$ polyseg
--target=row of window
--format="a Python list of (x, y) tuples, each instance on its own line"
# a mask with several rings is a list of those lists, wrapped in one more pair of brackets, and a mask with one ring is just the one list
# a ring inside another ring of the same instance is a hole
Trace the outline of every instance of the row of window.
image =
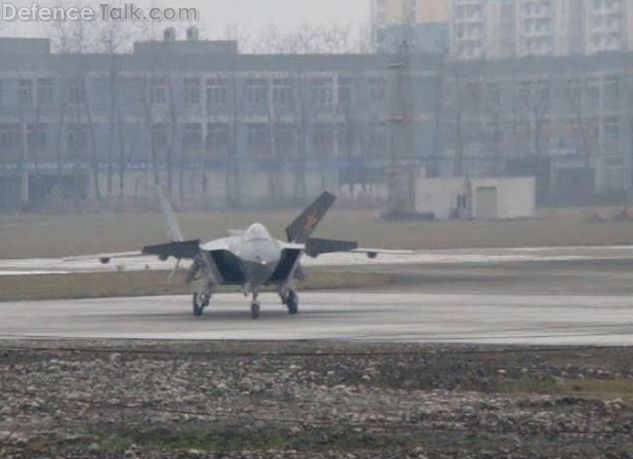
[[(44, 105), (53, 103), (54, 99), (54, 80), (49, 78), (39, 78), (35, 79), (18, 79), (17, 100), (19, 104), (26, 105)], [(83, 79), (67, 79), (64, 89), (67, 96), (65, 99), (67, 103), (78, 104), (85, 102), (86, 98), (85, 83)], [(3, 81), (0, 79), (0, 103), (3, 103), (3, 97), (6, 93), (7, 89)]]
[[(187, 123), (182, 126), (181, 142), (183, 153), (199, 153), (204, 150), (226, 155), (230, 145), (230, 126), (226, 124), (207, 124), (206, 140), (204, 136), (202, 123)], [(256, 152), (270, 152), (273, 148), (280, 154), (289, 153), (297, 148), (298, 130), (290, 125), (275, 125), (272, 131), (268, 124), (253, 124), (246, 127), (246, 142), (249, 150)], [(310, 133), (311, 144), (314, 150), (324, 152), (336, 150), (350, 151), (354, 142), (351, 130), (345, 127), (326, 125), (318, 125), (313, 127)], [(83, 152), (89, 147), (90, 134), (88, 124), (70, 124), (65, 127), (64, 145), (69, 152)], [(26, 133), (27, 147), (30, 153), (46, 152), (49, 144), (49, 133), (47, 124), (28, 124)], [(0, 148), (5, 151), (21, 152), (23, 134), (18, 123), (0, 124)], [(170, 130), (167, 124), (154, 124), (151, 132), (152, 146), (158, 151), (165, 151), (169, 148)], [(378, 148), (386, 150), (388, 131), (383, 127), (377, 127), (370, 132), (370, 149)]]
[[(249, 105), (266, 105), (271, 98), (274, 104), (289, 106), (293, 104), (298, 90), (297, 81), (291, 78), (259, 79), (243, 79), (243, 99)], [(221, 105), (229, 103), (235, 86), (229, 78), (218, 78), (203, 80), (199, 78), (184, 79), (182, 97), (187, 105), (202, 104), (204, 94), (208, 104)], [(351, 78), (342, 77), (335, 80), (330, 78), (314, 78), (307, 80), (309, 96), (312, 103), (320, 105), (331, 105), (337, 103), (347, 103), (351, 101), (353, 84)], [(45, 105), (54, 103), (54, 80), (49, 78), (39, 78), (35, 79), (18, 79), (17, 102), (22, 105)], [(167, 78), (150, 78), (148, 82), (148, 101), (153, 104), (167, 104), (179, 89)], [(63, 89), (66, 94), (64, 101), (74, 105), (86, 102), (86, 85), (84, 79), (67, 79)], [(387, 80), (383, 78), (369, 78), (369, 94), (372, 100), (385, 101), (387, 94)], [(0, 79), (0, 104), (7, 90), (5, 82)]]
[[(545, 106), (549, 105), (553, 98), (553, 89), (554, 81), (546, 79), (515, 82), (513, 87), (497, 82), (491, 82), (484, 85), (477, 82), (463, 83), (461, 87), (461, 101), (467, 106), (477, 107), (484, 100), (489, 106), (500, 106), (502, 102), (502, 94), (514, 89), (512, 96), (516, 101), (523, 106), (533, 103), (539, 103)], [(600, 105), (601, 99), (605, 108), (617, 108), (621, 94), (621, 88), (620, 79), (616, 77), (606, 77), (601, 80), (597, 78), (583, 79), (572, 79), (561, 81), (563, 93), (559, 95), (570, 104), (574, 106), (582, 105), (596, 110)]]
[[(266, 105), (271, 99), (274, 104), (289, 106), (293, 104), (296, 97), (297, 89), (296, 81), (291, 78), (276, 78), (271, 80), (267, 79), (244, 79), (243, 99), (247, 104), (256, 105)], [(331, 105), (337, 103), (349, 103), (352, 96), (352, 79), (343, 77), (336, 80), (329, 78), (323, 78), (309, 79), (308, 84), (309, 94), (311, 102), (318, 105)], [(229, 103), (234, 86), (229, 78), (217, 78), (204, 80), (204, 87), (207, 103), (211, 105), (223, 105)], [(175, 90), (168, 79), (160, 78), (151, 78), (149, 82), (149, 102), (155, 104), (165, 104), (171, 99), (171, 95)], [(201, 104), (203, 100), (203, 80), (196, 78), (184, 79), (184, 100), (186, 104), (192, 105)], [(369, 93), (372, 100), (385, 101), (387, 94), (387, 81), (383, 78), (369, 78)]]
[(550, 122), (544, 121), (538, 122), (538, 129), (534, 120), (526, 119), (511, 122), (496, 120), (484, 124), (478, 123), (464, 123), (457, 134), (454, 125), (449, 122), (445, 125), (447, 140), (454, 142), (495, 145), (522, 143), (533, 144), (536, 137), (543, 146), (552, 149), (573, 149), (586, 148), (578, 143), (588, 141), (594, 149), (602, 142), (609, 148), (618, 149), (617, 145), (621, 137), (621, 119), (616, 117), (607, 117), (601, 121), (597, 119), (586, 119), (580, 122), (576, 120), (556, 121)]

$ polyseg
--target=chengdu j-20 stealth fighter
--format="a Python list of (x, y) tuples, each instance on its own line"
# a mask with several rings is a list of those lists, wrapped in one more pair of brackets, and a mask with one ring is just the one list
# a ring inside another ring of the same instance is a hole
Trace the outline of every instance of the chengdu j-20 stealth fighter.
[[(275, 288), (291, 316), (299, 312), (299, 299), (296, 289), (296, 281), (306, 278), (299, 259), (305, 254), (313, 258), (325, 253), (343, 252), (365, 253), (372, 259), (380, 253), (394, 253), (399, 251), (359, 248), (357, 242), (312, 238), (312, 234), (336, 198), (326, 191), (294, 221), (286, 229), (287, 241), (274, 239), (264, 225), (257, 222), (244, 231), (231, 231), (227, 237), (206, 242), (198, 240), (185, 240), (169, 204), (164, 197), (161, 199), (171, 241), (166, 244), (147, 246), (142, 249), (142, 255), (153, 255), (164, 261), (170, 258), (192, 260), (192, 264), (186, 275), (187, 284), (199, 281), (200, 286), (193, 295), (193, 316), (201, 316), (205, 308), (209, 305), (216, 286), (221, 285), (233, 285), (240, 286), (245, 296), (252, 295), (251, 312), (253, 320), (260, 316), (259, 293), (268, 288)], [(113, 258), (139, 255), (139, 253), (100, 255), (101, 263), (107, 263)]]

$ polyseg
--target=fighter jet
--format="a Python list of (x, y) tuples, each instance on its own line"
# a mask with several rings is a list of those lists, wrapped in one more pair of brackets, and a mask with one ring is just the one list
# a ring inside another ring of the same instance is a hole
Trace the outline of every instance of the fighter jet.
[(175, 271), (181, 260), (191, 260), (192, 264), (186, 275), (186, 282), (200, 285), (194, 290), (192, 303), (194, 316), (200, 317), (209, 305), (218, 285), (239, 286), (243, 294), (252, 298), (250, 306), (251, 318), (258, 319), (261, 309), (259, 296), (264, 290), (273, 289), (278, 293), (282, 304), (286, 306), (289, 314), (294, 315), (299, 312), (299, 298), (296, 287), (297, 281), (305, 280), (305, 274), (300, 262), (303, 254), (313, 257), (328, 253), (341, 252), (363, 253), (373, 259), (380, 253), (399, 253), (403, 251), (359, 248), (358, 243), (353, 241), (322, 239), (310, 237), (336, 199), (335, 195), (325, 192), (286, 228), (286, 240), (275, 239), (262, 223), (254, 223), (244, 231), (232, 230), (227, 237), (206, 242), (199, 240), (185, 240), (172, 209), (166, 199), (161, 195), (163, 211), (169, 230), (171, 242), (143, 247), (142, 251), (98, 256), (102, 263), (108, 263), (114, 258), (143, 255), (157, 256), (162, 261), (172, 258), (177, 260)]

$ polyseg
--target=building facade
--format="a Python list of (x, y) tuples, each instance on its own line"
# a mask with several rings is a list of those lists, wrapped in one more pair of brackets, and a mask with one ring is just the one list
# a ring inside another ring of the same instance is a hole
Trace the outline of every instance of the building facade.
[(380, 27), (394, 25), (399, 25), (404, 23), (419, 24), (446, 23), (449, 19), (449, 3), (445, 0), (371, 0), (370, 6), (372, 22), (375, 26)]
[(633, 154), (633, 53), (599, 53), (593, 56), (547, 57), (530, 57), (519, 59), (506, 59), (487, 62), (462, 61), (447, 68), (444, 89), (442, 121), (443, 156), (454, 159), (454, 175), (535, 175), (537, 179), (537, 196), (540, 202), (590, 202), (593, 194), (605, 195), (621, 193), (631, 189)]
[(633, 170), (633, 53), (613, 52), (591, 56), (551, 57), (450, 62), (435, 54), (307, 55), (241, 55), (233, 42), (180, 41), (137, 43), (133, 53), (111, 55), (51, 54), (47, 40), (0, 39), (0, 208), (40, 207), (57, 198), (144, 199), (153, 195), (155, 186), (163, 186), (174, 200), (215, 208), (302, 203), (325, 187), (352, 195), (360, 190), (383, 200), (391, 176), (399, 170), (437, 177), (536, 175), (539, 203), (571, 202), (599, 195), (622, 195), (631, 190)]
[(608, 51), (621, 51), (633, 49), (633, 0), (446, 0), (450, 5), (450, 43), (451, 55), (458, 59), (485, 59), (536, 56), (560, 56), (576, 54), (590, 54)]
[[(154, 183), (164, 186), (175, 200), (186, 201), (196, 200), (220, 207), (303, 202), (322, 189), (347, 185), (351, 191), (383, 182), (390, 156), (390, 55), (287, 56), (239, 55), (235, 42), (177, 41), (137, 43), (133, 53), (113, 55), (49, 54), (47, 40), (0, 39), (1, 60), (0, 77), (0, 174), (5, 201), (31, 203), (48, 199), (53, 186), (57, 194), (79, 189), (83, 196), (141, 197), (153, 194)], [(433, 127), (432, 104), (427, 97), (419, 96), (411, 154), (430, 151)], [(410, 61), (421, 95), (431, 93), (437, 77), (437, 56), (420, 55)]]
[(395, 52), (403, 42), (407, 42), (411, 49), (421, 52), (428, 52), (443, 53), (448, 49), (449, 41), (449, 3), (443, 0), (371, 0), (371, 16), (374, 47), (379, 52)]

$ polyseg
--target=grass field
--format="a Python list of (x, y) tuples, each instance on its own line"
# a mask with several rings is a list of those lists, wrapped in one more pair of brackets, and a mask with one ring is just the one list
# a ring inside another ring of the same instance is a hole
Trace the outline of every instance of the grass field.
[[(388, 222), (380, 220), (378, 212), (337, 210), (328, 215), (317, 231), (317, 236), (359, 240), (363, 246), (408, 249), (477, 248), (588, 245), (633, 244), (633, 221), (590, 221), (591, 211), (552, 214), (528, 220), (479, 222), (471, 221), (429, 222)], [(157, 213), (138, 213), (114, 214), (104, 214), (51, 216), (47, 215), (0, 216), (0, 258), (59, 257), (63, 256), (137, 249), (146, 244), (165, 241), (166, 233), (161, 215)], [(297, 215), (294, 211), (228, 212), (187, 212), (178, 216), (186, 237), (208, 239), (225, 236), (228, 228), (243, 228), (256, 221), (266, 224), (277, 237), (282, 238), (284, 227)]]
[[(176, 277), (172, 283), (167, 281), (167, 272), (145, 271), (140, 272), (85, 273), (50, 275), (18, 276), (0, 276), (0, 301), (34, 301), (48, 299), (67, 299), (144, 296), (191, 294), (192, 286), (186, 285), (182, 279)], [(390, 274), (358, 272), (331, 272), (312, 270), (307, 281), (300, 284), (302, 290), (334, 289), (341, 288), (350, 289), (386, 286), (394, 283), (394, 278)], [(219, 291), (238, 291), (235, 287), (220, 287)]]

